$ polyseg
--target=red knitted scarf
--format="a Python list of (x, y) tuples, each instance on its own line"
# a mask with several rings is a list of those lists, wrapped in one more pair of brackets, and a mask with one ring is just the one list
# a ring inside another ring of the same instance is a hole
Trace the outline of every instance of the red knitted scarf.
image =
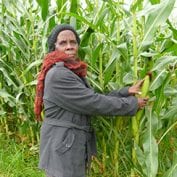
[(64, 62), (64, 66), (68, 68), (76, 74), (81, 77), (85, 77), (87, 73), (87, 64), (79, 60), (80, 59), (75, 60), (67, 55), (67, 54), (56, 51), (55, 51), (48, 53), (44, 58), (44, 59), (41, 70), (38, 76), (37, 80), (36, 93), (34, 107), (34, 111), (36, 118), (38, 121), (42, 121), (41, 114), (43, 107), (43, 101), (44, 87), (44, 83), (45, 77), (50, 68), (57, 62)]

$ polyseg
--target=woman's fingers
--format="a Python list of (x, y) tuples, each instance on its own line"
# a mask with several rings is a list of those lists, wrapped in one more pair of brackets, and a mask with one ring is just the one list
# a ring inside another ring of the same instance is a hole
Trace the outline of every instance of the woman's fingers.
[(140, 109), (144, 108), (146, 105), (148, 101), (148, 98), (138, 98), (138, 105)]
[(142, 85), (144, 81), (144, 78), (143, 80), (139, 80), (136, 84), (136, 86), (140, 88)]

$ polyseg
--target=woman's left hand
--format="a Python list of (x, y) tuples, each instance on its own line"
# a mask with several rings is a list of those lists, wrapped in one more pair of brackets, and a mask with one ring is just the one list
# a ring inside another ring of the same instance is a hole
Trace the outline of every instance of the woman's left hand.
[(130, 89), (128, 91), (130, 95), (141, 94), (140, 89), (144, 81), (145, 80), (141, 80), (139, 81), (134, 85), (128, 88)]

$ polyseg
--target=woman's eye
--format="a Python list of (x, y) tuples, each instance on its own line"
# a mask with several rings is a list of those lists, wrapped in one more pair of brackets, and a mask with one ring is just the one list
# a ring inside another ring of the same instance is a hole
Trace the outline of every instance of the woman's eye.
[(66, 43), (66, 41), (63, 41), (59, 42), (59, 45), (65, 45)]
[(71, 44), (77, 44), (77, 42), (75, 41), (71, 41)]

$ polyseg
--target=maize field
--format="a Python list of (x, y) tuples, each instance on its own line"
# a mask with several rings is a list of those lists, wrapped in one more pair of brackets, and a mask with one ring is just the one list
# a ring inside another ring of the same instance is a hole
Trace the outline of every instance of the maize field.
[[(175, 10), (175, 0), (134, 0), (130, 1), (120, 0), (17, 0), (0, 0), (0, 52), (0, 135), (5, 136), (9, 140), (13, 140), (35, 150), (37, 157), (40, 136), (39, 132), (41, 124), (35, 120), (33, 111), (36, 80), (44, 56), (47, 52), (47, 38), (50, 32), (56, 24), (65, 23), (71, 24), (77, 31), (81, 39), (79, 54), (80, 58), (88, 63), (88, 79), (92, 87), (99, 93), (108, 93), (109, 91), (132, 85), (143, 78), (144, 80), (140, 96), (149, 98), (148, 105), (143, 109), (139, 110), (135, 116), (131, 117), (108, 117), (96, 116), (92, 118), (92, 123), (95, 128), (97, 138), (98, 156), (93, 159), (89, 177), (177, 177), (177, 55), (177, 20), (169, 18), (173, 10)], [(21, 177), (17, 175), (13, 177)], [(36, 174), (37, 177), (41, 176)]]

